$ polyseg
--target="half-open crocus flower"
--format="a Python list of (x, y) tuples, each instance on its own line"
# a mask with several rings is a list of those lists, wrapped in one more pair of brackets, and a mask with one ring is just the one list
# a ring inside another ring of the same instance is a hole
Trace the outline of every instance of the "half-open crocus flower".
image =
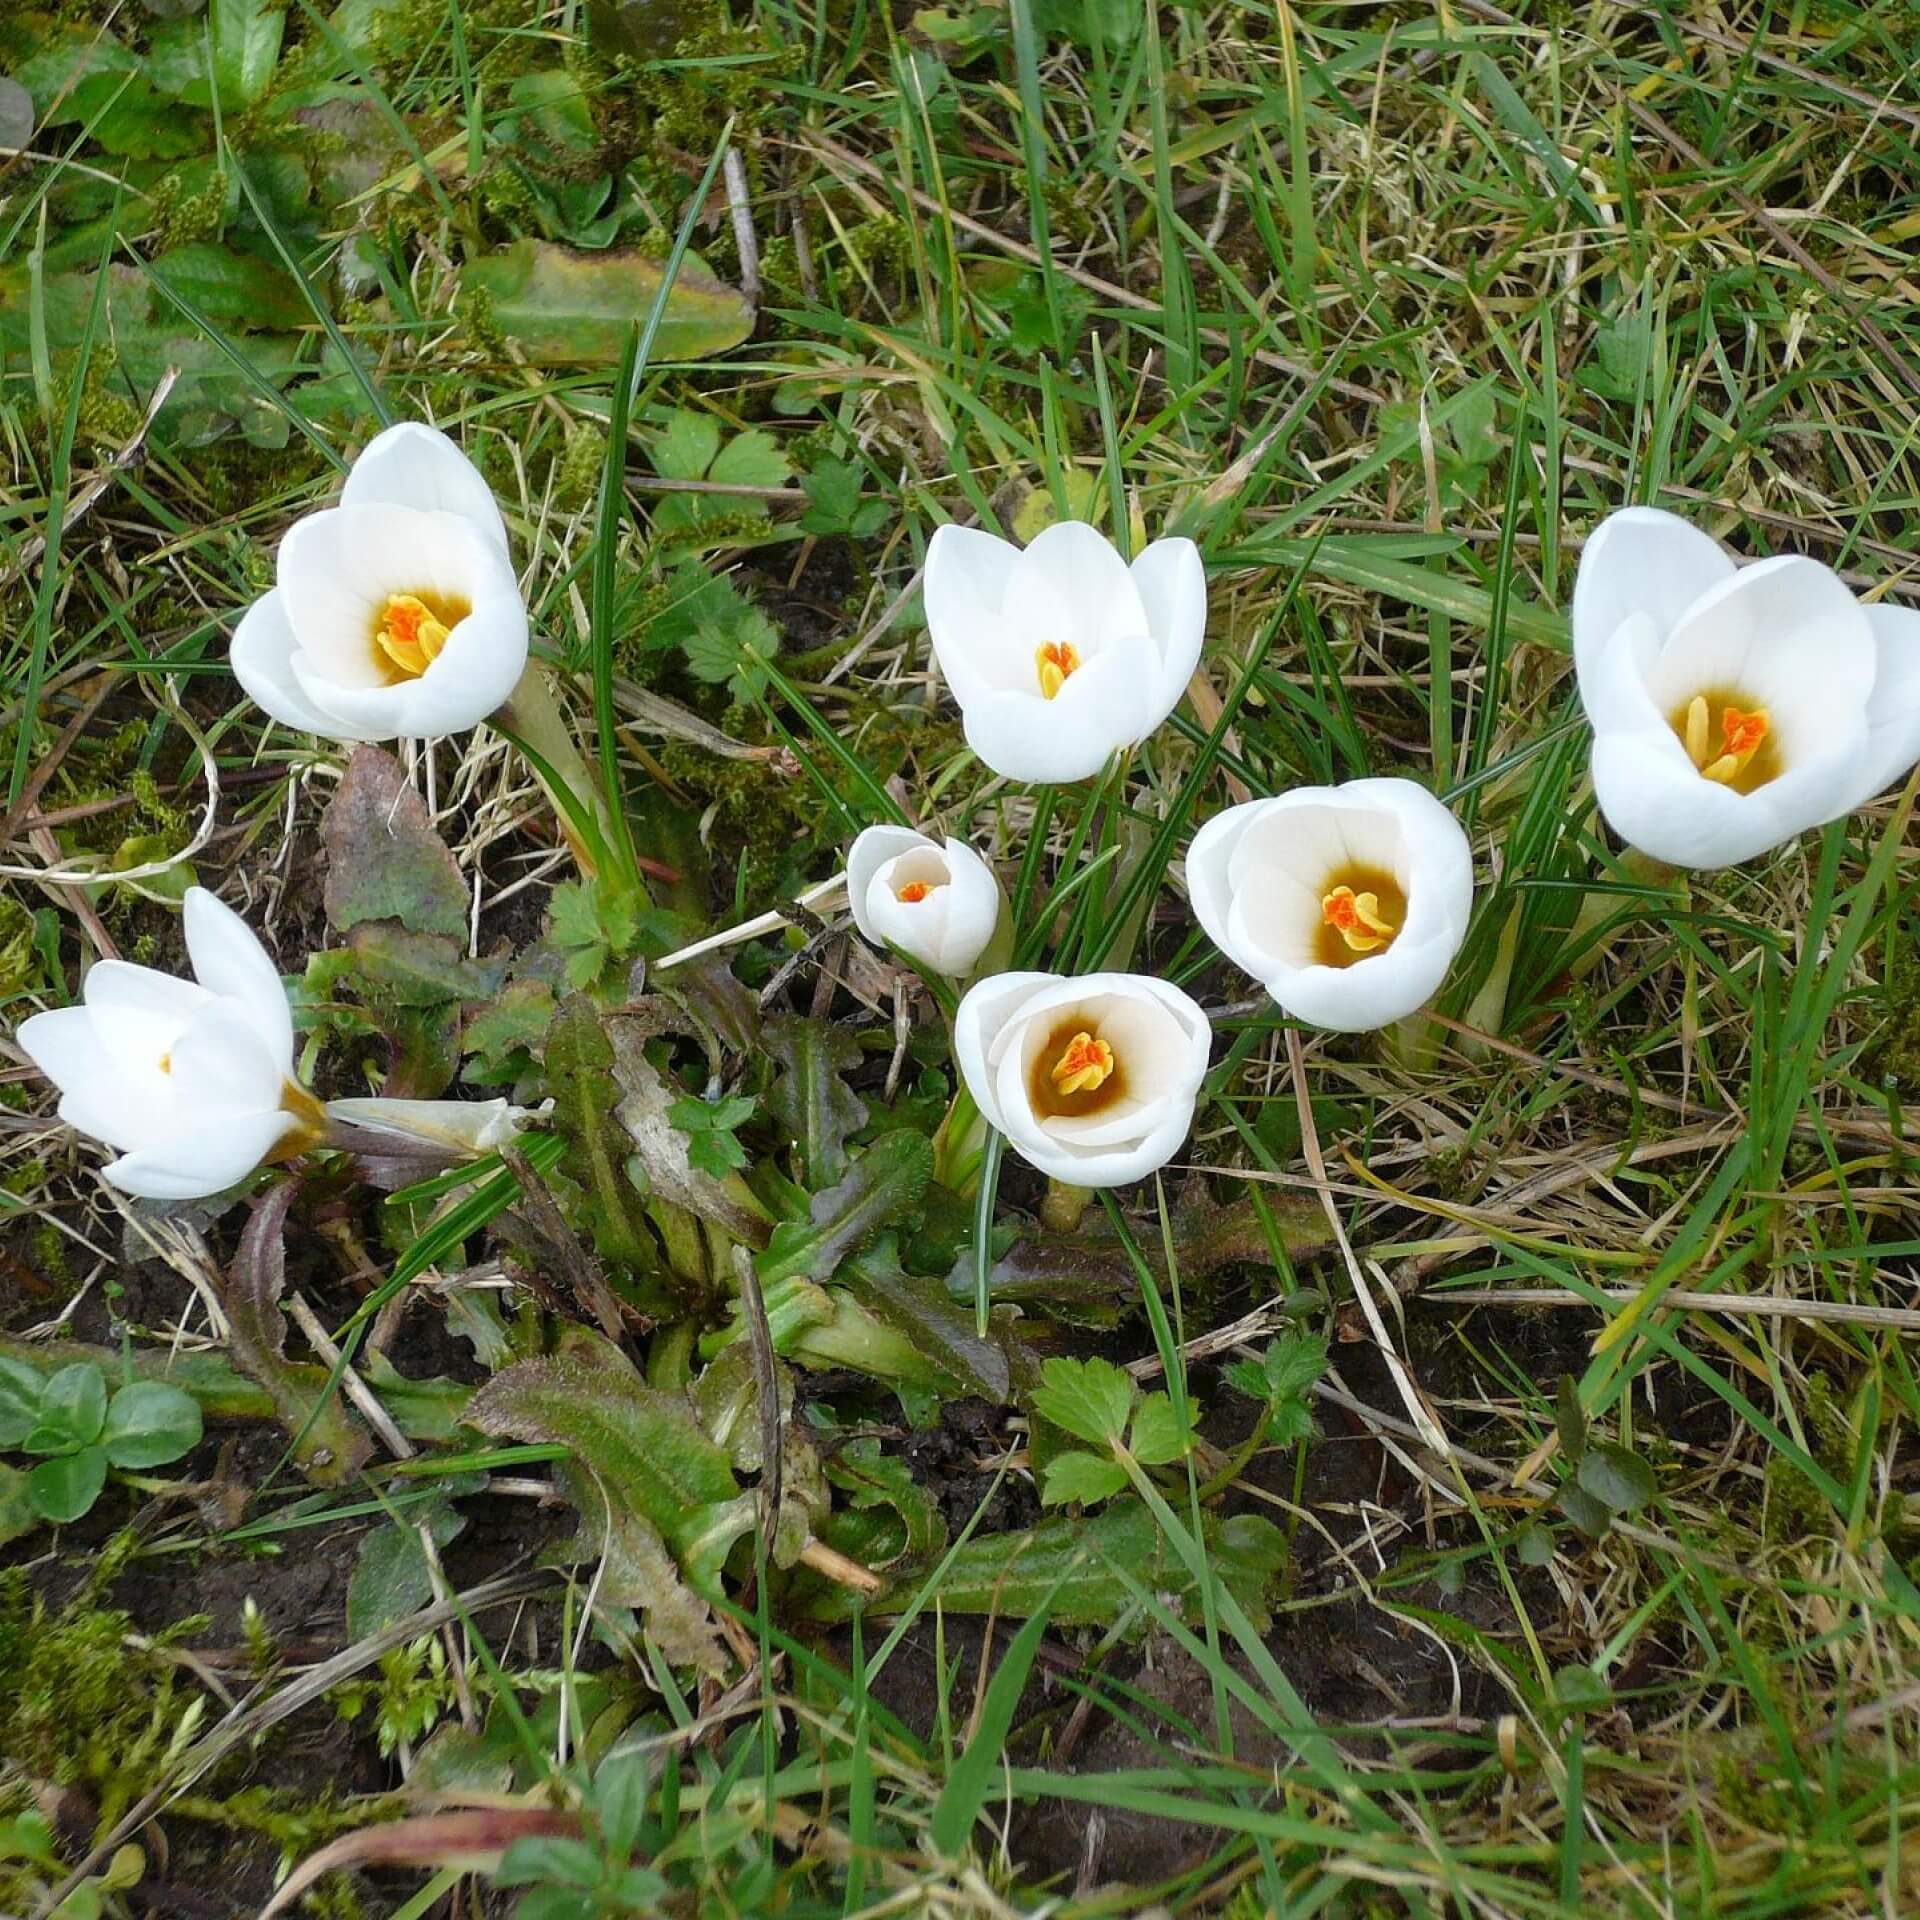
[(1186, 854), (1187, 890), (1196, 917), (1220, 951), (1262, 982), (1277, 1004), (1298, 1020), (1335, 1031), (1366, 1031), (1387, 1025), (1420, 1009), (1439, 987), (1463, 940), (1472, 904), (1472, 870), (1468, 839), (1451, 813), (1420, 785), (1403, 779), (1376, 778), (1305, 789), (1228, 808), (1203, 825)]
[(982, 531), (947, 525), (936, 531), (927, 553), (923, 596), (934, 653), (962, 711), (967, 742), (984, 763), (1007, 778), (1035, 782), (1071, 782), (1097, 773), (1111, 755), (1152, 735), (1177, 704), (1199, 661), (1206, 617), (1206, 584), (1194, 542), (1178, 537), (1152, 543), (1128, 566), (1101, 533), (1081, 522), (1060, 522), (1043, 530), (1024, 550)]
[(401, 423), (378, 434), (351, 468), (338, 506), (309, 514), (290, 528), (278, 551), (276, 586), (243, 617), (231, 647), (232, 670), (250, 696), (273, 717), (292, 727), (344, 742), (439, 736), (469, 728), (496, 710), (512, 692), (527, 662), (527, 619), (498, 506), (476, 468), (446, 435), (418, 423)]
[(878, 945), (890, 946), (930, 972), (962, 979), (974, 971), (998, 929), (1005, 903), (998, 880), (989, 864), (967, 844), (949, 838), (943, 845), (906, 827), (883, 825), (866, 828), (856, 838), (847, 856), (847, 886), (851, 912), (861, 935)]
[(1906, 774), (1920, 756), (1920, 611), (1860, 603), (1834, 571), (1806, 557), (1784, 556), (1740, 566), (1705, 532), (1664, 511), (1636, 506), (1610, 515), (1587, 540), (1573, 599), (1573, 642), (1580, 694), (1594, 732), (1593, 779), (1600, 810), (1628, 844), (1671, 865), (1710, 869), (1739, 863), (1848, 813)]
[(510, 1104), (503, 1096), (485, 1101), (438, 1100), (379, 1097), (357, 1097), (332, 1100), (324, 1108), (329, 1119), (358, 1129), (462, 1157), (477, 1157), (511, 1143), (534, 1112)]
[(288, 1158), (325, 1136), (325, 1113), (294, 1077), (294, 1030), (286, 993), (272, 961), (241, 917), (205, 889), (193, 888), (185, 898), (184, 934), (197, 983), (111, 958), (97, 962), (85, 976), (82, 1005), (33, 1015), (19, 1027), (20, 1049), (61, 1089), (60, 1118), (122, 1152), (104, 1171), (106, 1179), (130, 1194), (154, 1199), (192, 1199), (219, 1193), (247, 1177), (265, 1161)]
[(1212, 1028), (1203, 1010), (1179, 988), (1146, 976), (1104, 973), (1068, 978), (1042, 972), (1010, 972), (983, 979), (964, 996), (957, 1012), (953, 1047), (968, 1088), (980, 1112), (1026, 1160), (1058, 1181), (1081, 1187), (1106, 1187), (1138, 1180), (1168, 1162), (1191, 1128), (1196, 1098), (1208, 1065)]

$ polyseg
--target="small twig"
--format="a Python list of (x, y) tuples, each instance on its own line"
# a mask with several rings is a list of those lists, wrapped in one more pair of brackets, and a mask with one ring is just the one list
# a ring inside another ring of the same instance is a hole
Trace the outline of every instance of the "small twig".
[[(745, 943), (773, 932), (790, 923), (789, 917), (776, 910), (771, 910), (736, 926), (705, 938), (651, 963), (650, 973), (657, 974), (711, 952)], [(842, 873), (815, 885), (794, 898), (796, 907), (812, 909), (830, 898), (836, 890), (844, 888), (846, 876)]]
[(1345, 1264), (1356, 1296), (1402, 1400), (1420, 1436), (1444, 1458), (1451, 1457), (1452, 1445), (1429, 1409), (1406, 1364), (1389, 1337), (1360, 1262), (1351, 1247), (1334, 1201), (1314, 1119), (1299, 1029), (1289, 1026), (1286, 1030), (1287, 1049), (1300, 1120), (1303, 1156)]
[(395, 1459), (414, 1459), (417, 1450), (399, 1429), (381, 1401), (351, 1365), (343, 1365), (341, 1352), (301, 1293), (288, 1292), (282, 1304), (320, 1359), (340, 1376), (343, 1389)]
[(730, 143), (723, 156), (723, 174), (739, 262), (740, 286), (750, 305), (757, 309), (760, 303), (762, 285), (757, 237), (753, 222), (744, 167), (738, 148)]

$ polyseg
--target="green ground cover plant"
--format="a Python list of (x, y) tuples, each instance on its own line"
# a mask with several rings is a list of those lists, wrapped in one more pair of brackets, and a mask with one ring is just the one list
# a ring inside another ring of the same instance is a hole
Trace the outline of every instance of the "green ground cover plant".
[(0, 1913), (690, 1915), (1888, 1915), (1920, 1905), (1915, 1461), (1914, 868), (1920, 15), (1902, 4), (1759, 7), (808, 0), (57, 0), (0, 18), (0, 992)]

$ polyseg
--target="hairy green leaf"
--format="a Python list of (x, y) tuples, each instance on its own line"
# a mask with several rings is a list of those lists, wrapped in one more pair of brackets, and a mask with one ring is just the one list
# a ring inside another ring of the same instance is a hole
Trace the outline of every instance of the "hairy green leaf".
[(880, 1135), (853, 1161), (843, 1181), (813, 1196), (808, 1222), (785, 1221), (777, 1227), (757, 1266), (763, 1286), (802, 1275), (822, 1282), (834, 1276), (842, 1263), (882, 1231), (915, 1211), (932, 1175), (932, 1147), (924, 1136), (904, 1129)]
[(894, 1240), (889, 1235), (854, 1257), (841, 1269), (840, 1282), (880, 1320), (907, 1339), (917, 1351), (954, 1379), (962, 1391), (1001, 1404), (1008, 1398), (1010, 1382), (1007, 1356), (998, 1344), (977, 1334), (973, 1316), (956, 1305), (941, 1281), (907, 1273), (900, 1264)]
[(854, 1036), (825, 1021), (790, 1015), (766, 1020), (762, 1032), (763, 1047), (782, 1070), (768, 1094), (768, 1109), (794, 1149), (797, 1176), (803, 1185), (816, 1190), (836, 1182), (846, 1170), (846, 1138), (866, 1122), (868, 1105), (846, 1085), (840, 1076), (860, 1065), (861, 1053)]

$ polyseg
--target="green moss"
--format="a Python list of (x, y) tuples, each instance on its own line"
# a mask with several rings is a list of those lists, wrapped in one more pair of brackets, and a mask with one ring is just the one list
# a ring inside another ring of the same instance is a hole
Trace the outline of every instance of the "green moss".
[(85, 1788), (99, 1808), (102, 1824), (107, 1825), (158, 1781), (165, 1757), (176, 1741), (189, 1736), (204, 1714), (204, 1699), (180, 1684), (177, 1669), (163, 1658), (162, 1647), (204, 1625), (201, 1619), (183, 1619), (145, 1648), (130, 1644), (133, 1627), (128, 1615), (96, 1604), (97, 1582), (65, 1610), (52, 1615), (18, 1569), (0, 1576), (0, 1750), (24, 1773), (60, 1786)]

